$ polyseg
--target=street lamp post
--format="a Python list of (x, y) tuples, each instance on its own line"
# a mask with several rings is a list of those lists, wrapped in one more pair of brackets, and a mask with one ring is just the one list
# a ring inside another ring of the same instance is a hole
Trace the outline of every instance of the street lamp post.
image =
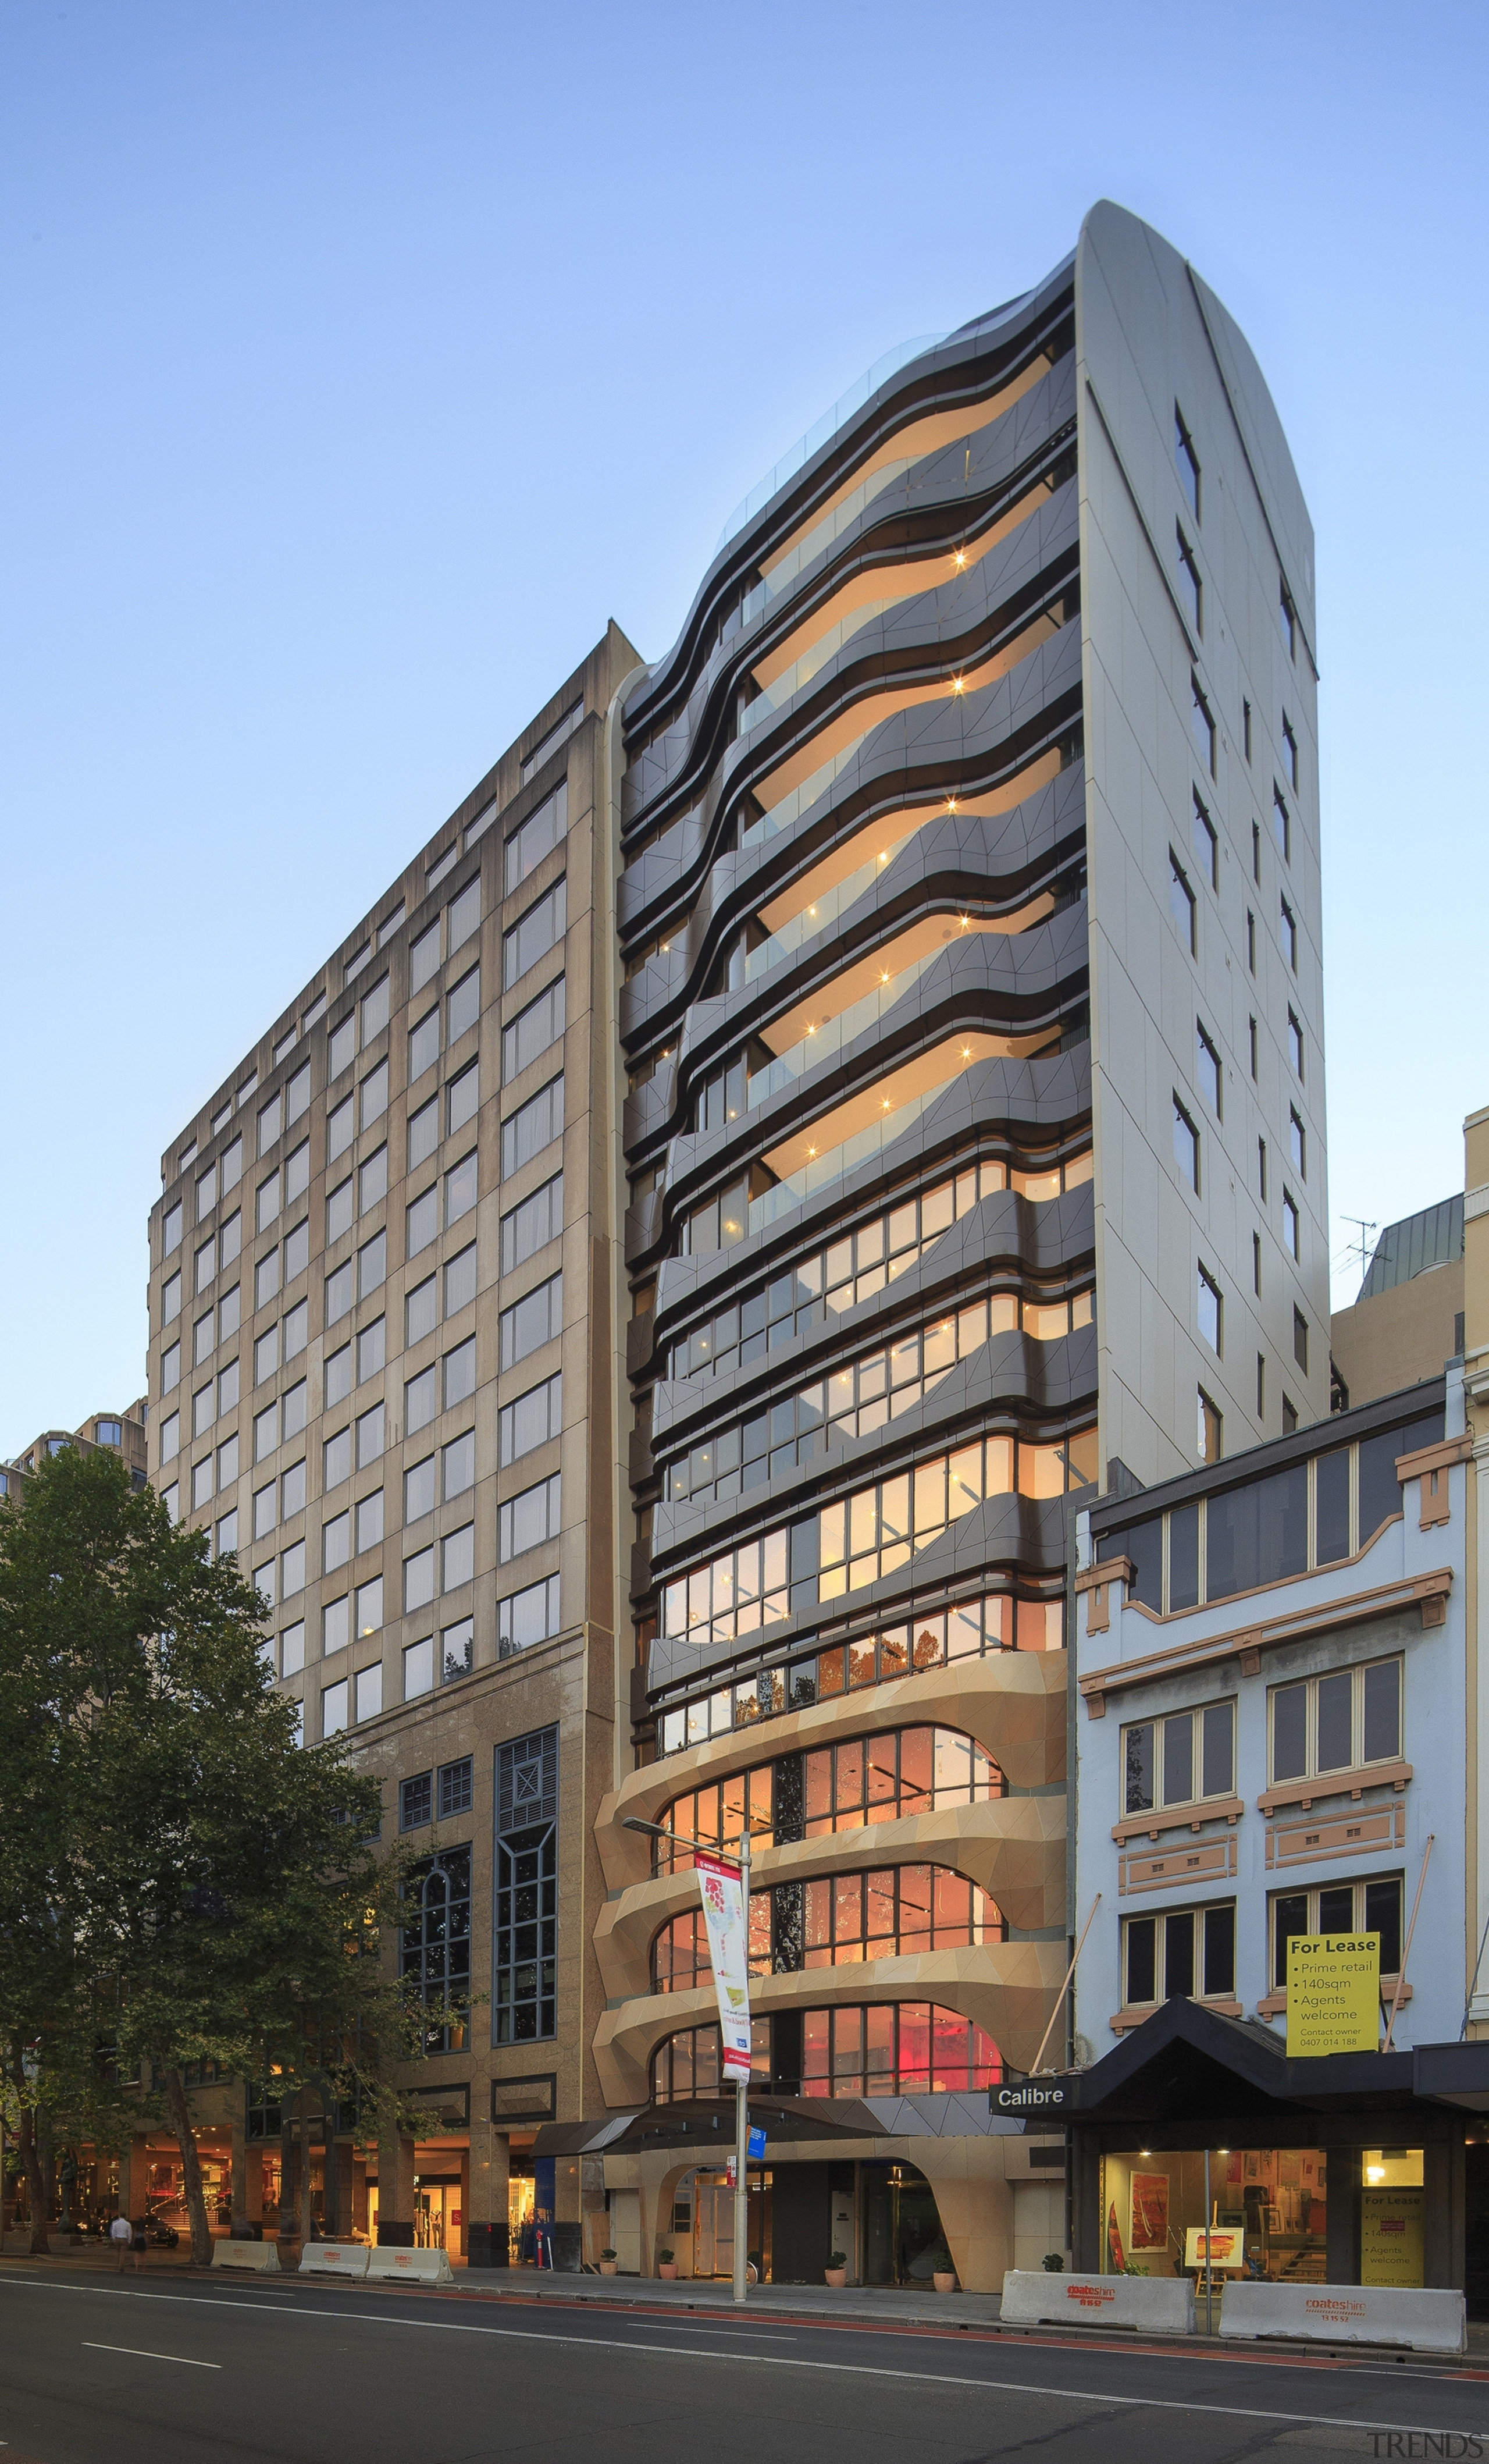
[[(733, 2299), (737, 2306), (747, 2301), (748, 2215), (747, 2166), (749, 2135), (748, 2100), (749, 2075), (736, 2080), (735, 2150), (735, 2203), (733, 2280)], [(726, 1858), (732, 1853), (728, 1841), (722, 1838), (715, 1842), (688, 1837), (636, 1816), (624, 1817), (623, 1827), (674, 1843), (690, 1853), (701, 1847), (716, 1847)], [(747, 1815), (742, 1816), (738, 1854), (746, 1943), (746, 1965), (748, 1969), (751, 1833)]]

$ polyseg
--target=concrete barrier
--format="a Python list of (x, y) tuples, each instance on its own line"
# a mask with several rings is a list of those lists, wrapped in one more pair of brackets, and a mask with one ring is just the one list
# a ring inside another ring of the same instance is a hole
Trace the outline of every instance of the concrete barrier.
[(300, 2273), (318, 2274), (347, 2277), (362, 2277), (367, 2272), (370, 2248), (365, 2244), (352, 2242), (321, 2241), (302, 2245), (298, 2265)]
[(1461, 2291), (1238, 2280), (1226, 2285), (1218, 2331), (1223, 2339), (1284, 2338), (1335, 2343), (1343, 2341), (1390, 2345), (1441, 2353), (1460, 2353), (1466, 2349), (1465, 2298)]
[(255, 2242), (220, 2239), (213, 2242), (211, 2264), (212, 2268), (267, 2274), (281, 2272), (276, 2245), (272, 2242)]
[(1195, 2329), (1194, 2287), (1187, 2278), (1143, 2277), (1128, 2276), (1076, 2276), (1049, 2272), (1014, 2270), (1005, 2273), (1000, 2315), (1003, 2324), (1078, 2324), (1169, 2334), (1192, 2334)]
[(388, 2280), (399, 2279), (423, 2283), (451, 2283), (454, 2279), (447, 2253), (442, 2249), (426, 2249), (390, 2246), (379, 2246), (369, 2250), (366, 2273), (369, 2279)]

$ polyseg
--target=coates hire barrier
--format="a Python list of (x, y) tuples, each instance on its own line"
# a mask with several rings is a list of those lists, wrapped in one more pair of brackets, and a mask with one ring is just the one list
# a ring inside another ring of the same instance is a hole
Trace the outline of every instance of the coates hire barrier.
[(1226, 2284), (1218, 2331), (1223, 2339), (1286, 2338), (1335, 2343), (1347, 2341), (1441, 2353), (1460, 2353), (1466, 2349), (1465, 2299), (1462, 2291), (1237, 2280)]
[(302, 2245), (298, 2265), (300, 2273), (319, 2274), (348, 2277), (361, 2277), (368, 2272), (369, 2245), (355, 2242), (320, 2241)]
[(1074, 2276), (1041, 2271), (1011, 2270), (1004, 2275), (1000, 2318), (1003, 2325), (1075, 2324), (1170, 2334), (1193, 2334), (1195, 2326), (1194, 2288), (1188, 2278), (1151, 2278), (1125, 2276)]
[(260, 2273), (281, 2273), (276, 2245), (271, 2241), (257, 2242), (216, 2239), (213, 2244), (211, 2262), (213, 2268)]
[(379, 2246), (369, 2250), (366, 2273), (369, 2278), (383, 2280), (401, 2279), (422, 2283), (451, 2283), (454, 2279), (447, 2253), (441, 2248), (411, 2248), (392, 2246)]

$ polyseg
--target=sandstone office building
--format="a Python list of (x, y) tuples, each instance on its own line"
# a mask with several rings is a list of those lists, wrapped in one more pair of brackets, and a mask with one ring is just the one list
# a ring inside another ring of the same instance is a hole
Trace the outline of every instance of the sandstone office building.
[[(815, 2275), (835, 2242), (867, 2281), (923, 2275), (943, 2233), (969, 2286), (1064, 2244), (1060, 2152), (988, 2116), (988, 2085), (1035, 2057), (1066, 1963), (1064, 1578), (1073, 1502), (1188, 1470), (1328, 1411), (1327, 1268), (1311, 528), (1276, 415), (1243, 337), (1193, 269), (1131, 216), (1101, 206), (1045, 283), (953, 335), (882, 362), (738, 510), (670, 652), (649, 667), (614, 626), (170, 1147), (151, 1228), (150, 1478), (264, 1593), (277, 1681), (301, 1701), (307, 1741), (347, 1729), (420, 1863), (400, 1952), (406, 1974), (482, 1996), (455, 2041), (433, 2030), (415, 2081), (442, 2125), (427, 2142), (316, 2158), (324, 2216), (501, 2265), (529, 2255), (534, 2213), (556, 2215), (562, 2254), (726, 2274), (735, 2227), (710, 1983), (687, 1856), (624, 1827), (636, 1815), (702, 1840), (755, 1831), (755, 2101), (769, 2145), (750, 2183), (749, 2247), (781, 2279)], [(280, 2140), (262, 2082), (204, 2087), (243, 2212), (274, 2212)]]

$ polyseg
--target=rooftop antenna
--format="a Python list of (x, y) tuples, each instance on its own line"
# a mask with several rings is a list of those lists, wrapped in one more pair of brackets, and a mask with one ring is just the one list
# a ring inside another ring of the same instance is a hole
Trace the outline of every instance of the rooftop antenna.
[(1362, 1278), (1368, 1270), (1373, 1251), (1372, 1237), (1380, 1227), (1375, 1220), (1342, 1217), (1341, 1221), (1357, 1226), (1358, 1239), (1346, 1245), (1346, 1260), (1352, 1261), (1357, 1259)]

